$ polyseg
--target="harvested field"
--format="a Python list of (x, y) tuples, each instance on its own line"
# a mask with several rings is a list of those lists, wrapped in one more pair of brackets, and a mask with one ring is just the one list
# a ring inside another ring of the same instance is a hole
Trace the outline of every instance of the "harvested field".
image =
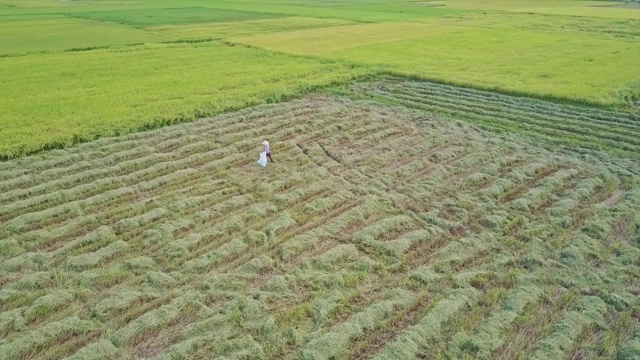
[[(99, 140), (0, 163), (0, 353), (10, 359), (108, 356), (112, 358), (276, 358), (280, 359), (531, 358), (635, 358), (638, 344), (638, 322), (640, 167), (635, 160), (636, 117), (438, 85), (387, 80), (383, 82), (357, 83), (343, 90), (347, 96), (315, 95), (285, 103), (265, 105), (161, 129)], [(269, 138), (275, 162), (262, 169), (255, 163), (262, 138)], [(497, 111), (505, 113), (492, 123), (485, 119)], [(522, 135), (495, 131), (521, 128)], [(587, 146), (593, 142), (601, 143), (605, 152)]]

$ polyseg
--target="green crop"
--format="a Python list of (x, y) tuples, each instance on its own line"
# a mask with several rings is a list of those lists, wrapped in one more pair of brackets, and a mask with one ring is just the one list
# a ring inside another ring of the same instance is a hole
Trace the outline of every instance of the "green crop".
[[(635, 359), (639, 357), (640, 209), (639, 23), (633, 4), (604, 1), (552, 0), (475, 0), (321, 2), (309, 0), (188, 0), (90, 1), (0, 0), (0, 359), (138, 359), (394, 359), (417, 358), (452, 359)], [(255, 164), (264, 139), (270, 140), (274, 162), (262, 168)]]

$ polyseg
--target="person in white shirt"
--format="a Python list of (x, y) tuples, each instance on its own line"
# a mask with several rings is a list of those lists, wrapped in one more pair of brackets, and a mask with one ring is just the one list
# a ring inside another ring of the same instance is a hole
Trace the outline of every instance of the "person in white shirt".
[(266, 154), (266, 155), (271, 162), (274, 162), (271, 156), (270, 151), (269, 142), (266, 140), (265, 139), (262, 143), (264, 147), (264, 151)]

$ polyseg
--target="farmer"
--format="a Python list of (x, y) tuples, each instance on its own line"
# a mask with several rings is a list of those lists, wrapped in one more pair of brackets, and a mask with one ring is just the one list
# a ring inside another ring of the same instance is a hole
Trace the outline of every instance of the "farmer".
[(262, 143), (264, 147), (264, 151), (266, 154), (266, 155), (271, 162), (274, 162), (272, 158), (270, 153), (269, 142), (266, 140), (265, 139)]

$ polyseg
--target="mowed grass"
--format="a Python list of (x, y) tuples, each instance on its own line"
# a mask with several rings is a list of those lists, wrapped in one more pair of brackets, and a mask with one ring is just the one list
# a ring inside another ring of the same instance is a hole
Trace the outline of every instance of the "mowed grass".
[(535, 138), (538, 143), (546, 143), (561, 144), (569, 148), (604, 150), (621, 157), (637, 158), (640, 154), (640, 116), (622, 112), (603, 111), (599, 109), (556, 104), (524, 97), (516, 97), (471, 89), (439, 84), (403, 80), (396, 78), (385, 78), (383, 81), (353, 84), (346, 88), (338, 88), (333, 91), (358, 98), (365, 98), (401, 106), (456, 116), (480, 125), (484, 129), (500, 132), (511, 132)]
[[(633, 359), (638, 356), (640, 257), (640, 170), (639, 163), (617, 159), (600, 152), (558, 148), (552, 141), (545, 149), (526, 136), (490, 133), (464, 123), (470, 111), (510, 110), (510, 117), (521, 111), (539, 120), (555, 110), (560, 118), (582, 115), (575, 108), (431, 84), (357, 83), (355, 88), (367, 93), (379, 91), (389, 97), (414, 96), (415, 110), (325, 95), (245, 109), (212, 118), (119, 137), (114, 137), (0, 163), (0, 353), (4, 359), (53, 358), (323, 359), (508, 358), (554, 359), (558, 358)], [(621, 114), (585, 108), (583, 121), (593, 128), (607, 118), (609, 128), (627, 132), (634, 125), (621, 122)], [(428, 107), (434, 96), (423, 96), (430, 91), (451, 95), (457, 113), (444, 118)], [(255, 162), (264, 137), (270, 140), (274, 162), (261, 169)], [(573, 133), (581, 133), (580, 121), (571, 121)]]
[(0, 113), (3, 125), (0, 131), (0, 155), (9, 157), (106, 135), (128, 132), (183, 121), (270, 101), (276, 101), (311, 90), (315, 87), (341, 83), (363, 74), (365, 70), (329, 61), (325, 62), (270, 53), (266, 51), (207, 42), (196, 44), (167, 44), (145, 45), (90, 51), (53, 53), (0, 58), (0, 95), (4, 100)]

